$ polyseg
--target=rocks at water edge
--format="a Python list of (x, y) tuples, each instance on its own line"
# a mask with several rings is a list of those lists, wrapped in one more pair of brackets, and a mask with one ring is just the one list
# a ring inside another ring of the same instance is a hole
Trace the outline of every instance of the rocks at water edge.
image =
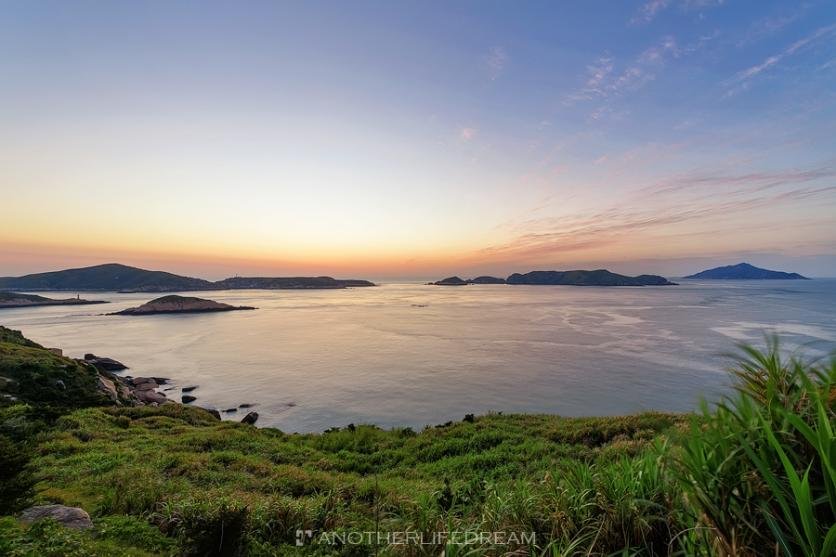
[(181, 396), (181, 401), (185, 404), (187, 404), (197, 400), (197, 397), (191, 395), (185, 394)]
[(221, 417), (220, 413), (217, 409), (198, 407), (207, 412), (220, 421)]
[(162, 393), (155, 391), (159, 385), (156, 379), (151, 377), (138, 377), (126, 379), (126, 382), (129, 387), (133, 396), (140, 402), (144, 404), (162, 404), (168, 401), (167, 397)]
[(129, 368), (122, 363), (111, 358), (103, 357), (99, 357), (91, 353), (84, 354), (84, 361), (93, 365), (100, 370), (109, 371), (119, 371), (127, 369)]
[(254, 412), (249, 412), (241, 421), (241, 423), (250, 425), (254, 425), (258, 419), (259, 415), (258, 413), (253, 411)]
[(20, 516), (20, 520), (25, 524), (31, 524), (39, 520), (48, 518), (54, 520), (65, 527), (73, 529), (88, 529), (93, 527), (93, 524), (88, 513), (80, 508), (54, 504), (55, 505), (46, 505), (34, 506), (24, 510)]
[(181, 392), (186, 393), (193, 391), (199, 387), (197, 385), (194, 385), (190, 386), (182, 387)]

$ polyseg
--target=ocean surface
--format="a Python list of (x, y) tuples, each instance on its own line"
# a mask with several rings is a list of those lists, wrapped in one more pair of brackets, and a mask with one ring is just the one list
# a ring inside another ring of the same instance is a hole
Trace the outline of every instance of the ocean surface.
[[(550, 413), (571, 416), (623, 414), (646, 410), (685, 411), (697, 408), (701, 396), (714, 401), (728, 390), (728, 353), (741, 341), (763, 343), (765, 333), (779, 332), (786, 344), (811, 356), (823, 356), (836, 348), (836, 278), (807, 281), (684, 281), (677, 287), (611, 288), (559, 286), (474, 285), (463, 287), (443, 287), (414, 284), (385, 284), (374, 288), (298, 291), (219, 291), (194, 294), (228, 303), (257, 306), (259, 310), (211, 314), (136, 316), (102, 316), (155, 298), (150, 294), (81, 293), (82, 298), (111, 300), (109, 305), (0, 309), (0, 323), (19, 330), (42, 345), (63, 348), (66, 355), (80, 357), (87, 352), (118, 359), (131, 367), (124, 374), (169, 377), (176, 387), (165, 394), (179, 401), (179, 386), (198, 385), (195, 404), (224, 410), (249, 402), (260, 415), (258, 425), (303, 432), (361, 423), (418, 428), (489, 411)], [(222, 416), (240, 420), (247, 410)], [(39, 293), (53, 298), (74, 295), (66, 293)]]

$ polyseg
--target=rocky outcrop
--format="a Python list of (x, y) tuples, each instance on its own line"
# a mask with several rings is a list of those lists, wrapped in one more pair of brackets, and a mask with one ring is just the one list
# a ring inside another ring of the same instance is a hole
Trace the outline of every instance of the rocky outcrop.
[(128, 368), (125, 364), (113, 359), (104, 357), (99, 357), (90, 353), (84, 354), (84, 361), (93, 365), (99, 370), (110, 371), (120, 371)]
[(220, 412), (216, 409), (204, 408), (200, 408), (202, 409), (209, 413), (218, 420), (219, 420), (220, 422), (221, 418)]
[(242, 417), (241, 423), (250, 425), (254, 425), (258, 419), (259, 415), (258, 413), (253, 411), (254, 412), (249, 412), (243, 419)]
[(25, 524), (30, 524), (40, 520), (48, 518), (54, 520), (65, 527), (73, 529), (88, 529), (93, 527), (93, 524), (88, 513), (82, 509), (77, 507), (70, 507), (56, 504), (54, 505), (44, 505), (31, 507), (23, 511), (20, 517), (21, 522)]
[(119, 403), (119, 393), (116, 387), (114, 380), (103, 376), (99, 374), (98, 378), (98, 389), (105, 394), (115, 403)]
[(257, 308), (249, 306), (235, 306), (206, 299), (173, 295), (169, 295), (155, 299), (140, 306), (126, 309), (121, 311), (110, 314), (111, 315), (146, 315), (180, 313), (188, 313), (221, 312), (239, 310), (252, 310)]
[(147, 377), (126, 378), (125, 383), (132, 397), (136, 399), (139, 403), (146, 404), (162, 404), (168, 401), (167, 397), (162, 393), (156, 390), (160, 385), (156, 378)]

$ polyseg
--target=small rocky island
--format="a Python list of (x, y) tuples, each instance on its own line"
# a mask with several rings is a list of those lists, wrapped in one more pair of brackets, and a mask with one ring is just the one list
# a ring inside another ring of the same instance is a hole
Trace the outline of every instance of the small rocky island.
[(447, 286), (463, 286), (469, 283), (457, 276), (452, 277), (448, 277), (441, 280), (435, 282), (429, 283), (430, 285)]
[(790, 273), (759, 268), (745, 262), (740, 264), (719, 267), (707, 270), (691, 275), (683, 277), (687, 279), (733, 280), (809, 280), (808, 278), (797, 273)]
[(252, 310), (257, 308), (250, 306), (235, 306), (206, 299), (173, 295), (168, 295), (153, 300), (139, 306), (113, 313), (110, 315), (150, 315), (157, 314), (190, 313), (220, 312), (240, 310)]
[(81, 299), (80, 297), (64, 299), (55, 299), (36, 295), (26, 294), (15, 292), (0, 292), (0, 309), (5, 308), (12, 308), (38, 306), (67, 305), (80, 305), (108, 303), (107, 301), (99, 300), (91, 300)]
[(430, 285), (449, 286), (462, 286), (470, 284), (506, 284), (506, 279), (489, 276), (481, 276), (471, 279), (463, 279), (457, 276), (452, 276), (438, 281), (429, 283)]

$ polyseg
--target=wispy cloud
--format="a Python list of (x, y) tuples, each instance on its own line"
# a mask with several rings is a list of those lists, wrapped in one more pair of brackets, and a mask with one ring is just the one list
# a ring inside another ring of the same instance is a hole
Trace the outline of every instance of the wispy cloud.
[(701, 10), (706, 8), (719, 6), (723, 4), (725, 0), (646, 0), (639, 8), (632, 18), (627, 22), (631, 25), (638, 25), (650, 23), (661, 13), (675, 4), (679, 4), (681, 10), (686, 12), (696, 10)]
[(781, 51), (768, 57), (761, 62), (738, 72), (735, 76), (725, 82), (727, 89), (724, 96), (729, 97), (748, 89), (750, 85), (750, 81), (771, 68), (802, 50), (820, 41), (833, 35), (836, 30), (836, 23), (820, 28), (809, 35), (794, 42)]
[(486, 60), (486, 62), (491, 80), (496, 80), (503, 72), (509, 60), (508, 52), (503, 48), (499, 46), (496, 46), (491, 48)]
[(649, 0), (640, 6), (640, 8), (630, 21), (631, 24), (649, 23), (670, 4), (670, 0)]
[[(697, 51), (718, 34), (712, 33), (682, 47), (677, 42), (676, 38), (670, 35), (664, 36), (655, 44), (646, 49), (618, 71), (614, 57), (607, 53), (599, 57), (586, 67), (585, 81), (582, 88), (565, 96), (563, 102), (564, 106), (571, 106), (579, 102), (596, 100), (606, 102), (627, 92), (638, 90), (653, 80), (669, 61)], [(616, 110), (606, 105), (597, 107), (590, 115), (590, 119), (597, 120), (608, 114), (624, 116), (625, 112)]]
[(806, 7), (802, 5), (802, 7), (794, 12), (783, 15), (762, 18), (755, 21), (737, 42), (737, 47), (742, 47), (751, 44), (769, 36), (776, 34), (792, 23), (801, 18), (805, 11)]
[[(576, 213), (572, 216), (536, 218), (532, 210), (529, 220), (521, 219), (512, 229), (518, 230), (518, 235), (506, 242), (482, 249), (482, 255), (499, 259), (532, 259), (547, 260), (558, 255), (607, 247), (642, 233), (661, 234), (670, 236), (682, 233), (681, 225), (721, 222), (728, 217), (734, 217), (735, 226), (743, 226), (740, 215), (748, 211), (784, 206), (788, 203), (834, 196), (836, 186), (824, 182), (816, 186), (812, 182), (836, 177), (836, 169), (829, 167), (743, 174), (738, 175), (700, 174), (677, 177), (642, 189), (628, 202), (622, 201), (603, 210), (586, 214)], [(700, 203), (688, 203), (695, 195), (700, 199)], [(687, 237), (692, 236), (693, 226), (689, 225)]]

